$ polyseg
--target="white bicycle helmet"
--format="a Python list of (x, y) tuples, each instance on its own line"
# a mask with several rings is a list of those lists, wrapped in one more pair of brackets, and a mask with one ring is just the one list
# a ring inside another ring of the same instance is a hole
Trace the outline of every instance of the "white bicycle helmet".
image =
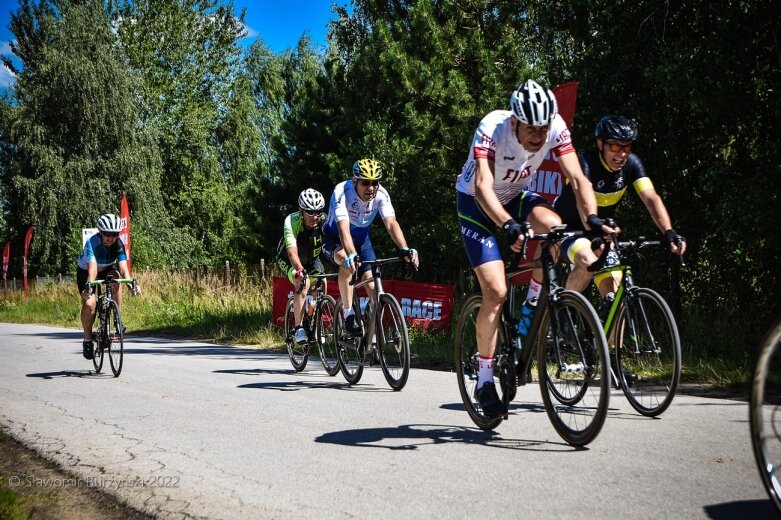
[(121, 220), (117, 215), (113, 214), (105, 214), (98, 218), (97, 227), (100, 232), (109, 233), (119, 233), (121, 230)]
[(314, 189), (309, 188), (301, 192), (298, 199), (298, 204), (300, 208), (306, 211), (321, 211), (325, 205), (325, 201), (323, 195)]
[(511, 96), (510, 101), (511, 110), (514, 116), (522, 123), (534, 126), (545, 126), (551, 124), (557, 112), (557, 102), (553, 93), (548, 89), (544, 88), (533, 80), (529, 79), (517, 88)]

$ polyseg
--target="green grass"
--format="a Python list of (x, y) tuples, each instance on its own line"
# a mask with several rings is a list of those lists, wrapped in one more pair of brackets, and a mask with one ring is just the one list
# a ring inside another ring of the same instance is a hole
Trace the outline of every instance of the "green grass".
[(13, 491), (10, 486), (8, 480), (8, 476), (0, 476), (0, 518), (10, 520), (25, 520), (33, 517), (33, 507), (30, 500), (26, 497)]
[[(175, 336), (231, 344), (247, 345), (276, 350), (284, 350), (284, 343), (279, 329), (271, 326), (272, 298), (270, 281), (260, 285), (247, 282), (226, 286), (219, 277), (204, 277), (197, 285), (192, 276), (180, 273), (137, 272), (137, 279), (143, 290), (141, 297), (135, 298), (126, 295), (122, 313), (126, 325), (132, 332)], [(680, 327), (683, 359), (682, 382), (717, 386), (740, 393), (747, 392), (753, 366), (753, 351), (743, 334), (726, 320), (720, 323), (695, 315), (686, 315)], [(29, 298), (18, 292), (8, 292), (0, 298), (0, 321), (24, 323), (39, 323), (80, 329), (79, 315), (80, 299), (73, 284), (59, 284), (49, 282), (43, 287), (32, 287)], [(448, 370), (453, 368), (454, 325), (448, 331), (428, 332), (410, 328), (412, 365)]]

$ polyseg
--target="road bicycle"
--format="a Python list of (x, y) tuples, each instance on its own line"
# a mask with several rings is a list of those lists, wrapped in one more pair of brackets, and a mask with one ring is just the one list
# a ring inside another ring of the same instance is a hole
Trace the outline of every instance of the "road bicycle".
[(558, 225), (548, 233), (535, 233), (534, 237), (524, 239), (521, 257), (525, 258), (527, 240), (540, 241), (540, 260), (518, 265), (514, 259), (506, 268), (508, 284), (518, 275), (541, 265), (544, 277), (542, 289), (525, 338), (521, 338), (517, 330), (517, 321), (512, 315), (513, 302), (508, 298), (503, 305), (498, 329), (494, 379), (498, 379), (497, 388), (504, 406), (504, 413), (496, 417), (486, 416), (474, 395), (479, 371), (476, 318), (482, 303), (482, 294), (471, 295), (463, 304), (458, 316), (455, 343), (455, 357), (459, 390), (467, 412), (477, 426), (485, 430), (493, 429), (506, 419), (509, 405), (516, 395), (517, 387), (531, 382), (527, 377), (536, 354), (539, 385), (547, 415), (558, 434), (568, 443), (579, 447), (592, 442), (601, 430), (607, 415), (610, 392), (607, 343), (596, 312), (586, 298), (578, 292), (565, 289), (559, 282), (553, 248), (563, 238), (582, 235), (581, 231), (564, 231), (566, 225)]
[(93, 363), (96, 373), (100, 373), (103, 365), (104, 353), (108, 351), (110, 364), (114, 377), (119, 377), (123, 364), (123, 351), (125, 327), (122, 322), (119, 308), (117, 302), (113, 299), (114, 293), (114, 284), (127, 284), (134, 290), (136, 283), (135, 279), (114, 278), (109, 274), (105, 280), (97, 280), (86, 283), (97, 296), (97, 329), (92, 332), (96, 346), (93, 358)]
[(658, 240), (647, 240), (643, 237), (619, 242), (614, 234), (612, 238), (621, 264), (601, 269), (595, 274), (619, 272), (621, 279), (613, 301), (604, 317), (604, 331), (614, 360), (611, 369), (615, 387), (622, 389), (632, 407), (643, 416), (657, 417), (669, 407), (676, 393), (681, 371), (681, 345), (676, 321), (670, 308), (662, 296), (653, 289), (635, 286), (630, 265), (643, 248), (667, 246)]
[(765, 487), (777, 510), (781, 515), (781, 485), (778, 478), (777, 469), (781, 460), (781, 315), (767, 332), (760, 345), (759, 355), (753, 375), (749, 409), (752, 446), (761, 477)]
[[(388, 263), (401, 261), (400, 257), (371, 260), (357, 260), (356, 265), (370, 265), (372, 277), (359, 281), (357, 269), (351, 281), (353, 296), (353, 309), (363, 329), (362, 334), (354, 337), (347, 332), (342, 311), (343, 305), (341, 298), (337, 300), (336, 313), (336, 335), (338, 339), (338, 353), (339, 365), (346, 380), (350, 385), (357, 384), (361, 378), (365, 364), (372, 366), (378, 362), (387, 382), (394, 391), (400, 391), (406, 384), (410, 368), (410, 344), (407, 326), (400, 304), (392, 294), (384, 292), (381, 277), (381, 267)], [(361, 307), (358, 289), (374, 282), (373, 296), (367, 299), (365, 307)]]
[[(295, 325), (293, 309), (293, 301), (296, 295), (291, 295), (287, 301), (284, 324), (285, 341), (289, 357), (292, 365), (298, 373), (306, 367), (311, 347), (316, 344), (319, 351), (321, 363), (329, 376), (335, 376), (339, 371), (334, 330), (336, 300), (325, 292), (325, 280), (338, 277), (338, 273), (322, 274), (308, 274), (304, 272), (303, 276), (314, 280), (313, 288), (316, 292), (312, 308), (309, 301), (304, 304), (302, 325), (307, 335), (307, 342), (298, 345), (294, 337)], [(295, 294), (300, 294), (306, 284), (302, 283)]]

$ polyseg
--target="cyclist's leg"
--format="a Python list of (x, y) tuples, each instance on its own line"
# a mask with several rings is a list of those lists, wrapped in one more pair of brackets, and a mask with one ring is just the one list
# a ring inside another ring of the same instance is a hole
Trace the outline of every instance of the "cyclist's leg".
[(87, 286), (88, 270), (77, 268), (76, 276), (78, 289), (82, 302), (80, 315), (85, 341), (92, 341), (92, 329), (96, 314), (96, 298), (94, 294), (85, 299), (83, 293)]
[(598, 258), (591, 248), (591, 241), (583, 237), (578, 238), (568, 238), (562, 241), (562, 249), (564, 254), (570, 263), (571, 269), (566, 281), (565, 288), (579, 292), (583, 292), (588, 287), (593, 275), (587, 268), (598, 259)]
[[(295, 278), (296, 269), (291, 265), (286, 251), (283, 251), (278, 258), (277, 264), (280, 269), (292, 284), (294, 289), (293, 308), (294, 318), (294, 322), (296, 329), (301, 326), (303, 317), (303, 308), (307, 293), (306, 288), (301, 292), (296, 294), (298, 287), (301, 282)], [(308, 284), (308, 279), (303, 282)]]
[[(508, 205), (508, 210), (511, 215), (517, 215), (518, 222), (527, 221), (531, 224), (533, 232), (548, 233), (552, 227), (561, 223), (561, 218), (553, 209), (545, 198), (535, 193), (524, 191)], [(532, 277), (529, 284), (526, 300), (538, 297), (541, 291), (543, 276), (543, 272), (541, 268), (532, 270)], [(539, 258), (540, 252), (539, 247), (535, 255), (535, 259)]]

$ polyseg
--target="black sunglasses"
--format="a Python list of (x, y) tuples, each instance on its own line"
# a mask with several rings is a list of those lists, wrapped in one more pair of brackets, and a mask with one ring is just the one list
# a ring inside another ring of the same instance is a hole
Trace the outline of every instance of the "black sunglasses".
[(101, 232), (101, 233), (104, 237), (111, 238), (117, 238), (119, 235), (119, 233), (113, 233)]
[(360, 184), (364, 187), (374, 186), (378, 186), (379, 182), (380, 181), (372, 180), (360, 180)]

